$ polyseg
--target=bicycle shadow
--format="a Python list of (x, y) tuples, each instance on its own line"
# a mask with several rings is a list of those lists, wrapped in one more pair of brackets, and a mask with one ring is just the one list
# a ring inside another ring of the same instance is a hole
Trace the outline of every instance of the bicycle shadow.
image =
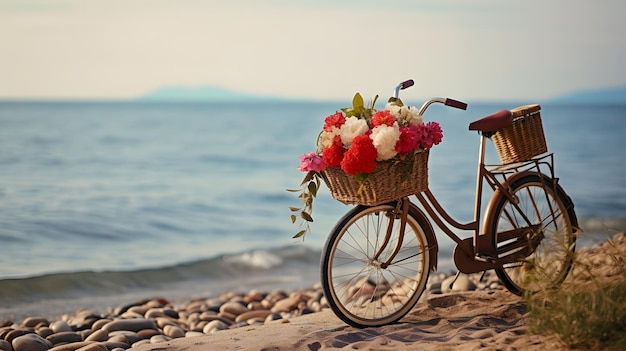
[(404, 349), (413, 344), (421, 350), (438, 350), (442, 348), (451, 349), (476, 350), (485, 348), (517, 345), (527, 350), (529, 346), (537, 345), (537, 350), (545, 348), (545, 340), (526, 335), (527, 321), (525, 304), (521, 298), (504, 290), (458, 292), (442, 295), (430, 295), (420, 301), (413, 310), (398, 323), (380, 327), (359, 329), (346, 326), (340, 329), (316, 331), (307, 335), (302, 346), (311, 351), (319, 351), (337, 349), (378, 350), (391, 350)]

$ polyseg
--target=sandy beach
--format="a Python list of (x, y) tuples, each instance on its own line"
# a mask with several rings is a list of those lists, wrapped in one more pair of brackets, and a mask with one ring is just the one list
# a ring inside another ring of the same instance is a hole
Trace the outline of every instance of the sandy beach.
[(239, 328), (217, 332), (211, 335), (173, 340), (162, 344), (151, 344), (139, 346), (136, 350), (145, 351), (172, 350), (181, 351), (222, 350), (281, 350), (437, 350), (538, 350), (555, 349), (559, 346), (555, 337), (530, 336), (526, 335), (525, 305), (520, 298), (504, 290), (458, 292), (431, 296), (419, 302), (413, 311), (397, 324), (374, 328), (359, 329), (348, 326), (337, 318), (330, 310), (293, 318), (287, 322), (279, 321), (257, 326)]
[[(105, 314), (87, 308), (51, 320), (38, 316), (32, 316), (20, 321), (3, 321), (0, 325), (0, 351), (120, 351), (130, 349), (140, 351), (164, 351), (248, 350), (252, 351), (319, 350), (558, 350), (566, 348), (557, 336), (548, 336), (529, 333), (529, 312), (524, 299), (507, 291), (499, 282), (492, 270), (484, 274), (462, 275), (450, 286), (450, 275), (432, 274), (426, 291), (413, 310), (396, 323), (379, 327), (354, 328), (341, 321), (329, 308), (318, 284), (312, 287), (289, 291), (277, 290), (269, 292), (253, 290), (244, 293), (233, 292), (214, 297), (197, 299), (175, 306), (162, 297), (154, 297), (109, 308)], [(606, 242), (577, 250), (577, 263), (569, 274), (587, 284), (585, 277), (609, 282), (623, 279), (626, 254), (626, 234), (620, 233)]]

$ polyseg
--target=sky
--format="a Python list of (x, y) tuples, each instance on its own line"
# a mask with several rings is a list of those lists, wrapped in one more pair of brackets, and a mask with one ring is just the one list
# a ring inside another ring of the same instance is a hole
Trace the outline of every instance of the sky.
[(160, 88), (174, 86), (191, 88), (214, 86), (246, 93), (301, 99), (350, 99), (357, 90), (364, 96), (389, 96), (398, 82), (413, 78), (417, 84), (406, 93), (408, 97), (446, 96), (464, 100), (492, 100), (547, 99), (580, 90), (625, 86), (626, 35), (626, 0), (537, 0), (515, 1), (487, 0), (388, 0), (262, 0), (0, 0), (0, 99), (135, 99)]

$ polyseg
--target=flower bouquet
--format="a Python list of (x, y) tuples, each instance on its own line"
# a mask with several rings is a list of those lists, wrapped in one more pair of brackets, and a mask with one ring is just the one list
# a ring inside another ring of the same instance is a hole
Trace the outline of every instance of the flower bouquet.
[(306, 173), (299, 190), (287, 190), (299, 193), (302, 203), (302, 207), (290, 207), (292, 212), (291, 219), (294, 224), (298, 219), (298, 213), (304, 227), (293, 238), (303, 237), (310, 230), (309, 223), (313, 221), (312, 217), (313, 201), (317, 194), (322, 179), (330, 190), (332, 197), (346, 204), (361, 204), (371, 206), (391, 201), (426, 189), (428, 185), (427, 170), (428, 151), (432, 146), (440, 143), (443, 137), (442, 131), (439, 124), (435, 122), (424, 123), (417, 108), (405, 106), (400, 99), (391, 97), (383, 110), (374, 110), (376, 96), (369, 107), (365, 107), (363, 99), (358, 92), (353, 99), (351, 108), (344, 108), (340, 111), (326, 117), (317, 141), (317, 151), (300, 156), (300, 170)]

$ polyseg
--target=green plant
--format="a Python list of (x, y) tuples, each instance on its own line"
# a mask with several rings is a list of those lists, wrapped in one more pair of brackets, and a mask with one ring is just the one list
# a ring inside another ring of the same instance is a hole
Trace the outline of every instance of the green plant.
[(567, 347), (575, 349), (603, 349), (626, 350), (626, 235), (622, 233), (591, 249), (580, 251), (575, 257), (573, 271), (565, 282), (557, 288), (546, 289), (525, 296), (530, 316), (529, 332), (536, 334), (556, 334)]

